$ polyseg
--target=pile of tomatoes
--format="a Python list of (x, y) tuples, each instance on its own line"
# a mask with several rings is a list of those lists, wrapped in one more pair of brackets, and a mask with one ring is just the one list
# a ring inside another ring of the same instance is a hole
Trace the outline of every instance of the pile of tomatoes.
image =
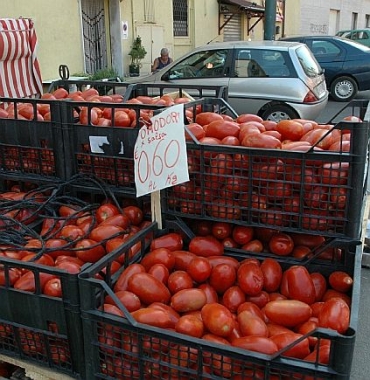
[[(19, 265), (12, 266), (8, 264), (0, 267), (0, 286), (10, 286), (23, 291), (36, 292), (36, 283), (35, 276), (38, 276), (40, 287), (39, 291), (49, 296), (62, 297), (61, 271), (77, 275), (86, 264), (94, 263), (101, 259), (108, 254), (118, 249), (137, 232), (148, 223), (144, 219), (144, 212), (141, 207), (134, 204), (120, 204), (114, 199), (105, 198), (101, 203), (89, 203), (76, 198), (63, 195), (55, 196), (55, 193), (41, 189), (24, 192), (19, 190), (0, 193), (1, 230), (0, 257), (15, 259), (19, 261)], [(111, 268), (113, 270), (119, 269), (123, 263), (131, 258), (141, 246), (137, 245), (128, 252), (123, 252)], [(26, 263), (33, 263), (55, 268), (55, 271), (35, 271)]]
[[(327, 277), (317, 271), (311, 272), (303, 265), (286, 265), (274, 258), (257, 259), (252, 257), (239, 260), (225, 254), (223, 244), (213, 236), (194, 236), (185, 248), (182, 233), (170, 232), (152, 240), (149, 251), (140, 262), (128, 266), (119, 276), (113, 288), (115, 295), (133, 319), (141, 323), (175, 332), (221, 345), (272, 355), (278, 352), (285, 357), (328, 364), (331, 345), (330, 339), (318, 338), (314, 332), (319, 327), (330, 329), (345, 335), (350, 323), (351, 292), (353, 279), (349, 273), (339, 270), (330, 270)], [(210, 355), (205, 347), (203, 353), (171, 340), (150, 337), (149, 329), (144, 333), (149, 335), (142, 343), (132, 338), (125, 339), (128, 335), (124, 324), (115, 327), (99, 323), (99, 340), (102, 351), (112, 354), (115, 358), (111, 363), (108, 357), (102, 364), (102, 371), (110, 371), (117, 376), (128, 370), (127, 364), (121, 368), (122, 362), (117, 350), (137, 352), (141, 350), (152, 356), (170, 372), (179, 377), (177, 366), (196, 369), (199, 362), (198, 355), (203, 355), (203, 370), (214, 375), (238, 379), (238, 361), (226, 355)], [(128, 319), (129, 315), (117, 306), (115, 298), (107, 294), (100, 310)], [(129, 365), (131, 373), (139, 373), (138, 364), (134, 359)], [(153, 376), (152, 368), (147, 372)]]

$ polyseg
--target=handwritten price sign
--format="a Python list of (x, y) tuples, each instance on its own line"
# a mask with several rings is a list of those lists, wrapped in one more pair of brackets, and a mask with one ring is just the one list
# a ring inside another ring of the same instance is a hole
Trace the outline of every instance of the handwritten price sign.
[(136, 193), (138, 197), (153, 192), (188, 181), (189, 179), (184, 127), (183, 104), (179, 104), (169, 108), (157, 115), (151, 117), (152, 125), (149, 127), (143, 126), (140, 130), (135, 146), (134, 152), (135, 174)]

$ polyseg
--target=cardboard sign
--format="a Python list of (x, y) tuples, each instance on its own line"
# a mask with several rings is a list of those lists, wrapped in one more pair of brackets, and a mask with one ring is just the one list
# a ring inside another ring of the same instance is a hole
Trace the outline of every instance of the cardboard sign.
[(186, 146), (184, 128), (184, 121), (183, 104), (179, 104), (169, 108), (157, 115), (151, 118), (152, 124), (150, 127), (144, 126), (140, 129), (136, 142), (134, 152), (135, 173), (136, 195), (139, 197), (172, 186), (188, 181), (189, 177)]

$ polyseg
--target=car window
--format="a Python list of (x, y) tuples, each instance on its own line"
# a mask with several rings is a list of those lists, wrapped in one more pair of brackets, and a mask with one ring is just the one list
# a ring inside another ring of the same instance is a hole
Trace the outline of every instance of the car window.
[(236, 51), (234, 70), (235, 77), (243, 78), (252, 77), (286, 77), (291, 76), (290, 61), (288, 55), (284, 56), (282, 52), (273, 50), (253, 49), (240, 49)]
[(227, 48), (222, 50), (209, 50), (197, 52), (181, 61), (177, 65), (173, 66), (169, 72), (169, 79), (177, 79), (182, 78), (182, 79), (198, 77), (218, 77), (223, 76), (226, 65), (225, 65), (229, 51)]
[(329, 40), (315, 40), (313, 41), (312, 42), (312, 51), (316, 57), (317, 56), (333, 55), (335, 56), (339, 55), (341, 52), (340, 48)]
[(305, 73), (308, 77), (316, 77), (316, 76), (321, 74), (322, 70), (320, 66), (315, 59), (309, 49), (305, 46), (301, 46), (296, 50), (298, 59)]

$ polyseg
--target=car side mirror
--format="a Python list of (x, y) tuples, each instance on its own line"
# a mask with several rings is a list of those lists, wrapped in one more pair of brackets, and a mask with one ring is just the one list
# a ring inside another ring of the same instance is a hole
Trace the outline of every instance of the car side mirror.
[(161, 78), (162, 81), (169, 81), (170, 77), (169, 71), (168, 71), (164, 73)]

